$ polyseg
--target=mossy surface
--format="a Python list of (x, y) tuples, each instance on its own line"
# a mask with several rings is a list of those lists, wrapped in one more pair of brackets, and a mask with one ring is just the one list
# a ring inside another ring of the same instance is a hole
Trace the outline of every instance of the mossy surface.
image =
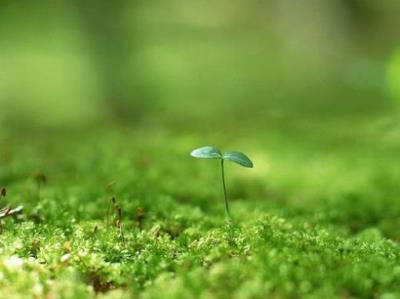
[[(149, 129), (101, 129), (73, 132), (4, 133), (1, 138), (0, 183), (8, 191), (2, 205), (24, 205), (23, 214), (2, 220), (0, 239), (0, 298), (387, 298), (400, 298), (400, 190), (399, 145), (393, 133), (376, 142), (377, 133), (366, 128), (362, 136), (348, 130), (340, 136), (344, 138), (354, 138), (352, 145), (337, 144), (338, 135), (333, 126), (328, 134), (320, 132), (318, 145), (312, 138), (296, 138), (295, 133), (255, 132), (251, 134), (235, 131), (236, 136), (153, 131)], [(231, 164), (226, 168), (227, 185), (233, 219), (232, 223), (225, 223), (222, 190), (218, 163), (193, 159), (188, 155), (192, 149), (205, 143), (216, 144), (224, 148), (237, 148), (249, 154), (255, 165), (255, 169), (244, 169)], [(121, 208), (123, 236), (115, 225), (114, 213), (108, 218), (107, 213), (112, 196)], [(47, 177), (39, 188), (33, 175), (39, 171)]]

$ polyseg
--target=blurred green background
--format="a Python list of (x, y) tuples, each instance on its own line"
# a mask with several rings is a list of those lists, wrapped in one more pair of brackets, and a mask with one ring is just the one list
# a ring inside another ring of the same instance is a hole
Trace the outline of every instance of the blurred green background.
[(127, 123), (146, 127), (186, 129), (190, 127), (202, 130), (248, 128), (267, 131), (274, 127), (289, 126), (321, 130), (321, 126), (335, 126), (341, 123), (356, 125), (393, 119), (400, 104), (400, 3), (396, 0), (379, 1), (369, 0), (281, 0), (259, 1), (252, 0), (206, 1), (175, 0), (169, 1), (20, 1), (2, 0), (0, 7), (0, 122), (2, 128), (64, 127), (77, 127)]

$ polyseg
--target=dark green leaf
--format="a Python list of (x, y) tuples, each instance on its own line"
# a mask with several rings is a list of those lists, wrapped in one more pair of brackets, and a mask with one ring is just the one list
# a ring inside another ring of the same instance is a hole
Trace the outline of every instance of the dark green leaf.
[(240, 152), (236, 151), (231, 151), (224, 153), (223, 158), (223, 159), (228, 160), (229, 160), (238, 164), (245, 167), (252, 168), (253, 166), (253, 164), (251, 160), (244, 154)]
[(222, 159), (222, 155), (219, 149), (216, 148), (212, 146), (206, 146), (196, 149), (191, 152), (191, 156), (198, 158), (217, 159)]

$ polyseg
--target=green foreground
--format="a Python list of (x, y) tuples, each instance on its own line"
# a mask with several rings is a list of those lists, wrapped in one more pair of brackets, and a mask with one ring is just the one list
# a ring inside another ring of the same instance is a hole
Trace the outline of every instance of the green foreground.
[[(2, 220), (0, 239), (0, 298), (305, 298), (400, 298), (400, 205), (399, 128), (389, 122), (375, 126), (361, 125), (355, 128), (326, 124), (323, 131), (297, 137), (298, 131), (289, 129), (284, 133), (242, 132), (237, 130), (221, 139), (220, 134), (202, 136), (188, 131), (179, 134), (141, 129), (97, 130), (83, 134), (75, 132), (44, 132), (26, 136), (3, 134), (1, 140), (0, 183), (9, 192), (1, 205), (24, 205), (23, 214)], [(234, 221), (229, 224), (224, 221), (224, 204), (218, 163), (199, 161), (188, 156), (192, 148), (208, 143), (246, 151), (255, 163), (255, 169), (243, 169), (231, 164), (226, 168), (228, 196)], [(106, 217), (112, 196), (121, 208), (123, 236), (115, 225), (115, 216)], [(39, 187), (31, 176), (36, 171), (42, 171), (48, 180)], [(318, 136), (318, 145), (312, 140)], [(381, 135), (382, 125), (386, 133)]]

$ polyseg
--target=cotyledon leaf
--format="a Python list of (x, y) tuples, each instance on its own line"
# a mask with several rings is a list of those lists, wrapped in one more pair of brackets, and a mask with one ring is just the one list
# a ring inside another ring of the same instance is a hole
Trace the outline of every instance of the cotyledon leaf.
[(198, 158), (215, 159), (222, 159), (222, 154), (218, 148), (211, 146), (205, 146), (194, 150), (191, 152), (191, 156)]
[(244, 154), (240, 152), (236, 151), (230, 151), (225, 153), (224, 152), (223, 159), (225, 160), (229, 160), (236, 163), (240, 165), (248, 168), (252, 168), (253, 166), (253, 164), (251, 160)]
[(225, 183), (224, 160), (229, 160), (238, 164), (245, 167), (252, 168), (253, 164), (251, 160), (244, 154), (240, 152), (236, 151), (231, 151), (227, 152), (222, 155), (219, 149), (212, 146), (205, 146), (200, 148), (196, 149), (191, 152), (191, 156), (198, 158), (219, 159), (221, 162), (222, 186), (223, 186), (225, 205), (225, 213), (228, 220), (231, 220), (230, 215), (226, 189)]

